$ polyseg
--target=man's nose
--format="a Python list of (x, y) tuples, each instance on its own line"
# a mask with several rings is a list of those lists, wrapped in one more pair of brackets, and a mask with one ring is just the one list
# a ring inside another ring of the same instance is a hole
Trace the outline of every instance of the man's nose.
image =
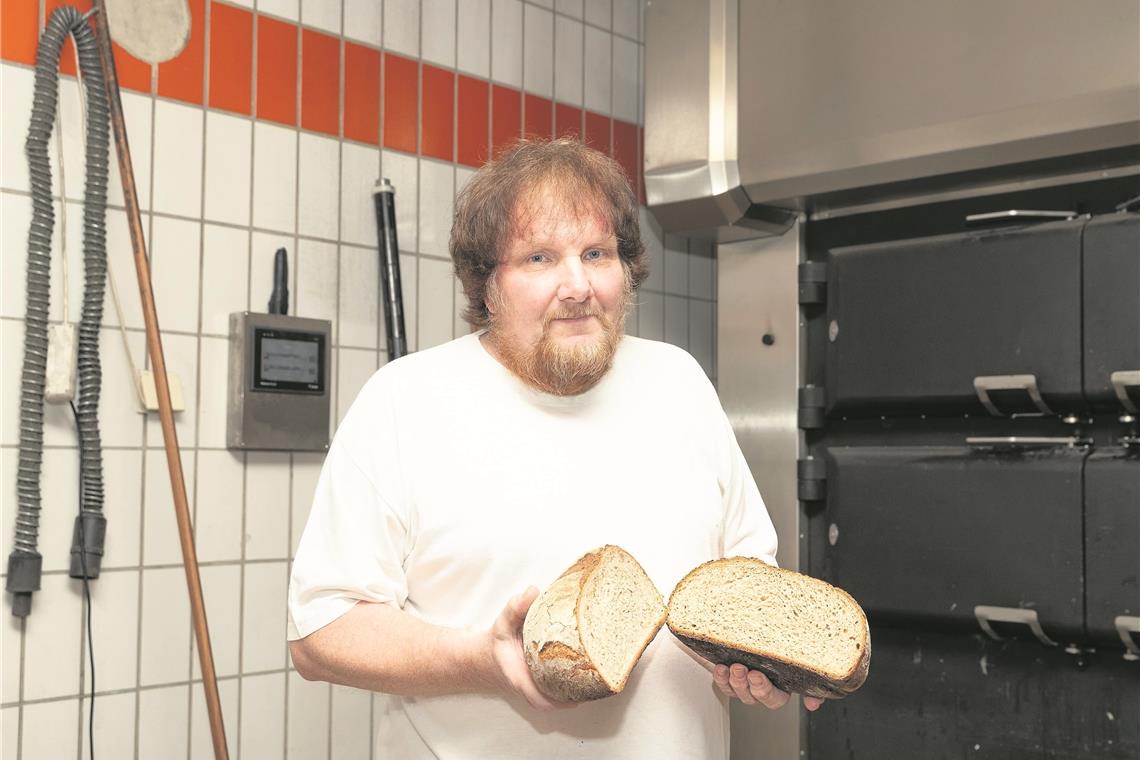
[(585, 268), (578, 257), (568, 257), (562, 261), (558, 297), (562, 301), (584, 302), (591, 294), (591, 285)]

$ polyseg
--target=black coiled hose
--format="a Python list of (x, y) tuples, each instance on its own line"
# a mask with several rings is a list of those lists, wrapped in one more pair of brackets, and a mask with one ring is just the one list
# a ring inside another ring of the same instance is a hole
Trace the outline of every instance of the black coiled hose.
[(109, 145), (108, 132), (109, 115), (104, 80), (94, 33), (78, 9), (61, 6), (50, 16), (37, 48), (34, 99), (26, 146), (34, 211), (28, 238), (27, 300), (21, 392), (19, 461), (17, 478), (18, 504), (14, 548), (9, 558), (7, 589), (14, 593), (12, 613), (23, 618), (30, 612), (32, 591), (38, 590), (42, 559), (36, 548), (40, 515), (44, 393), (48, 338), (51, 239), (54, 222), (51, 168), (47, 152), (58, 106), (59, 64), (62, 47), (69, 34), (75, 40), (86, 97), (86, 174), (83, 241), (85, 282), (78, 351), (78, 419), (82, 472), (81, 514), (77, 528), (85, 556), (72, 557), (72, 577), (84, 563), (87, 577), (98, 576), (103, 532), (103, 483), (100, 434), (97, 414), (102, 379), (98, 349), (106, 276), (105, 227)]

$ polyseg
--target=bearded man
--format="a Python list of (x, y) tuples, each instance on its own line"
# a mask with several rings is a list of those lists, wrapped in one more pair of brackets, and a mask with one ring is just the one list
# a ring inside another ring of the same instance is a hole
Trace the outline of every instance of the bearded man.
[(368, 381), (334, 436), (294, 564), (289, 595), (290, 652), (301, 676), (390, 694), (377, 717), (377, 756), (457, 758), (728, 758), (728, 699), (777, 708), (789, 699), (757, 672), (719, 666), (713, 673), (672, 636), (660, 634), (648, 647), (621, 694), (565, 710), (538, 692), (523, 659), (520, 628), (538, 589), (549, 584), (583, 553), (607, 543), (625, 547), (665, 595), (693, 567), (721, 556), (748, 555), (774, 563), (776, 533), (714, 390), (695, 360), (675, 346), (622, 335), (625, 318), (647, 271), (634, 194), (616, 162), (575, 141), (521, 142), (476, 173), (457, 199), (450, 251), (468, 302), (465, 316), (477, 332), (387, 364)]

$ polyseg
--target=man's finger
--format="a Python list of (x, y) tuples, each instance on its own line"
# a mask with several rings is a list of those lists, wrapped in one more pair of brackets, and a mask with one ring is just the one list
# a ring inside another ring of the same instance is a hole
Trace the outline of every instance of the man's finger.
[(730, 698), (734, 697), (735, 695), (729, 683), (729, 668), (724, 665), (716, 665), (713, 670), (713, 678), (715, 686), (723, 693)]
[(772, 685), (769, 679), (762, 673), (758, 671), (748, 671), (747, 678), (750, 693), (756, 701), (771, 709), (779, 709), (790, 699), (788, 694)]
[(803, 699), (804, 707), (809, 711), (814, 711), (823, 705), (824, 699), (816, 697), (805, 696)]
[(733, 695), (746, 704), (757, 704), (756, 698), (752, 695), (747, 678), (747, 670), (744, 665), (734, 664), (730, 667), (729, 680), (729, 684), (733, 691)]

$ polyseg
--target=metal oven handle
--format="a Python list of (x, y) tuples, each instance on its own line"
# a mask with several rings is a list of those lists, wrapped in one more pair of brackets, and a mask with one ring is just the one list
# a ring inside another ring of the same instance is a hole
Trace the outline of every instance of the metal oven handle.
[(1048, 646), (1058, 646), (1057, 642), (1050, 639), (1044, 632), (1040, 624), (1036, 610), (980, 605), (974, 607), (974, 613), (979, 625), (985, 633), (995, 640), (1003, 639), (992, 629), (991, 622), (1012, 623), (1026, 625), (1037, 639), (1042, 643)]

